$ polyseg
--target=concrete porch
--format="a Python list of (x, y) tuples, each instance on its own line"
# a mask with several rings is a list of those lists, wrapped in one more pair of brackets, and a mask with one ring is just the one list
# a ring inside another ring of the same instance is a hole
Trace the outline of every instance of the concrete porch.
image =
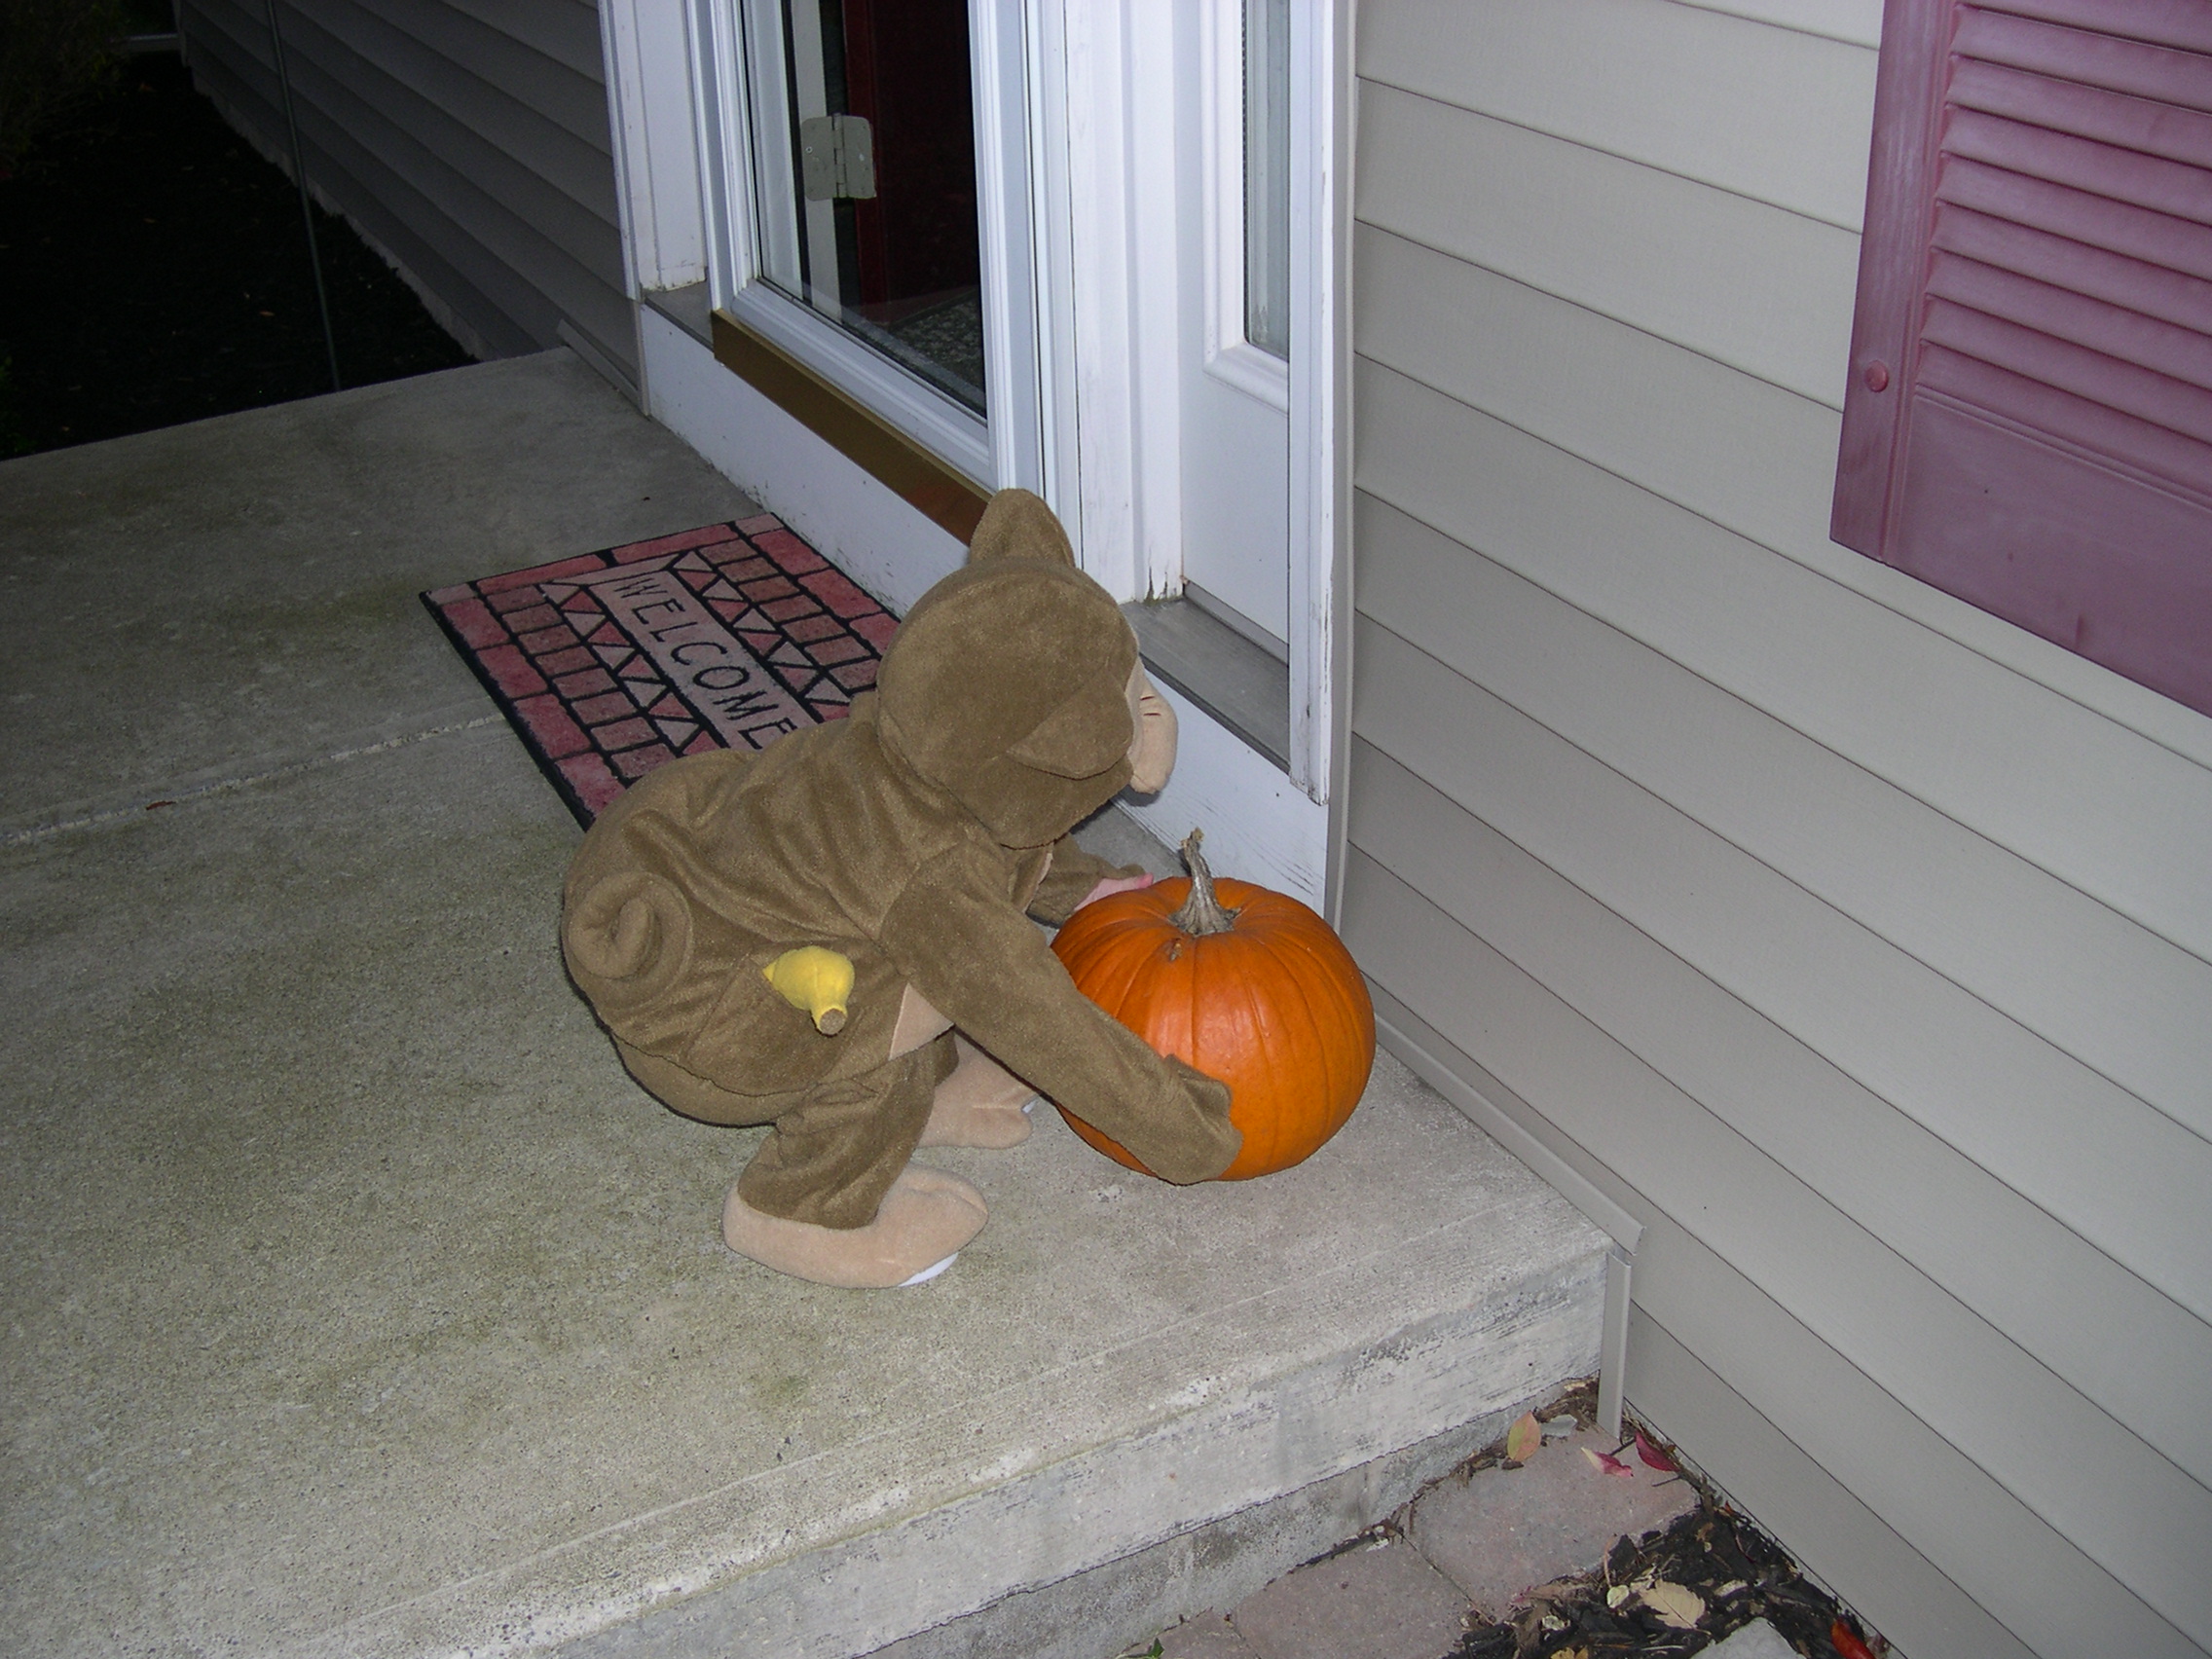
[[(1307, 1166), (1262, 1182), (1177, 1192), (1105, 1163), (1050, 1118), (1014, 1153), (930, 1153), (986, 1191), (992, 1222), (940, 1280), (899, 1294), (833, 1293), (773, 1276), (725, 1252), (716, 1233), (721, 1195), (757, 1134), (688, 1124), (637, 1090), (563, 975), (553, 935), (559, 877), (578, 831), (415, 600), (417, 590), (747, 512), (733, 487), (563, 351), (342, 394), (0, 465), (9, 744), (0, 823), (1, 1203), (7, 1224), (0, 1627), (19, 1652), (416, 1655), (540, 1649), (621, 1654), (1111, 1653), (1183, 1613), (1226, 1604), (1385, 1512), (1560, 1380), (1597, 1369), (1606, 1241), (1559, 1198), (1386, 1056), (1353, 1124)], [(1109, 816), (1094, 832), (1156, 859), (1130, 824)]]

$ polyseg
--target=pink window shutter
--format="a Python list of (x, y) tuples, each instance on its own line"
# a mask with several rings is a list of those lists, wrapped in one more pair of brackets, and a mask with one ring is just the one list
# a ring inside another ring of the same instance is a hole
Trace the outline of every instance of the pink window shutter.
[(2212, 0), (1888, 0), (1879, 75), (1867, 214), (1831, 532), (1834, 538), (2207, 714), (2212, 714)]

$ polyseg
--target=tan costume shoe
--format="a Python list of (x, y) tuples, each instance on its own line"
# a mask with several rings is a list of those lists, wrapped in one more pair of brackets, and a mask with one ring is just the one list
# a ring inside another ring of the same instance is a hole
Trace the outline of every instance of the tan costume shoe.
[(941, 1272), (983, 1226), (987, 1212), (980, 1193), (970, 1183), (951, 1173), (909, 1164), (899, 1176), (880, 1202), (875, 1219), (864, 1228), (843, 1230), (771, 1216), (745, 1203), (733, 1185), (724, 1205), (723, 1235), (728, 1248), (767, 1268), (816, 1283), (848, 1288), (888, 1288), (922, 1282)]
[(956, 1032), (954, 1041), (959, 1057), (956, 1069), (935, 1088), (931, 1114), (919, 1145), (1004, 1149), (1020, 1144), (1031, 1132), (1029, 1110), (1039, 1098), (1036, 1091)]

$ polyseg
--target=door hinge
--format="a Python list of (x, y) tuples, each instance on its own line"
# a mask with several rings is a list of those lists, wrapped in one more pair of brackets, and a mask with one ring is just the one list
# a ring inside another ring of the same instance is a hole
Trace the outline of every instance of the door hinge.
[(801, 120), (799, 127), (803, 195), (805, 200), (872, 199), (876, 194), (871, 127), (866, 118), (854, 115), (838, 114)]

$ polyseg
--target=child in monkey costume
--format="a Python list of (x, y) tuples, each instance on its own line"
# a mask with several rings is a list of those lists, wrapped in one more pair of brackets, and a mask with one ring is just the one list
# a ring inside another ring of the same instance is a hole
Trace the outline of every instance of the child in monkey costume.
[[(677, 1112), (716, 1124), (774, 1125), (725, 1201), (723, 1235), (731, 1249), (783, 1272), (829, 1285), (895, 1286), (934, 1275), (981, 1229), (986, 1209), (972, 1183), (908, 1161), (919, 1145), (1013, 1146), (1029, 1132), (1025, 1108), (1040, 1090), (1120, 1142), (1169, 1181), (1217, 1176), (1239, 1150), (1225, 1085), (1155, 1051), (1082, 995), (1029, 918), (1055, 925), (1091, 898), (1143, 880), (1083, 852), (1067, 832), (1127, 786), (1157, 792), (1174, 762), (1173, 714), (1145, 680), (1131, 629), (1104, 589), (1076, 569), (1064, 531), (1036, 496), (1009, 490), (992, 498), (965, 564), (917, 602), (884, 655), (875, 693), (856, 699), (849, 719), (788, 735), (756, 756), (724, 750), (672, 762), (650, 773), (605, 812), (587, 835), (565, 882), (563, 935), (567, 963), (639, 1082)], [(852, 987), (819, 1022), (769, 979), (806, 945), (851, 962)]]

